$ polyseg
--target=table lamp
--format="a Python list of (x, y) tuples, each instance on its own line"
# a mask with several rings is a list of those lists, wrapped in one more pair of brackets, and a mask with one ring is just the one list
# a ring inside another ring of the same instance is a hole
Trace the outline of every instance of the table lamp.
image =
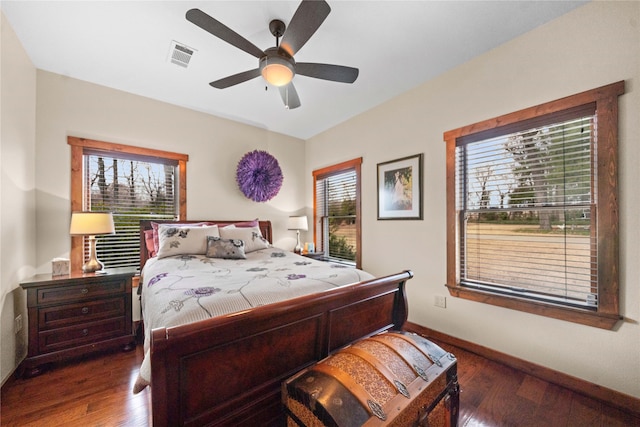
[(104, 264), (98, 260), (96, 254), (96, 235), (115, 234), (115, 230), (112, 213), (108, 212), (86, 212), (73, 212), (71, 217), (70, 232), (71, 236), (89, 236), (90, 252), (89, 260), (82, 266), (82, 271), (86, 273), (102, 270)]
[(308, 231), (307, 216), (290, 216), (288, 220), (288, 230), (296, 230), (297, 234), (297, 243), (293, 251), (297, 254), (302, 254), (302, 249), (300, 241), (300, 230)]

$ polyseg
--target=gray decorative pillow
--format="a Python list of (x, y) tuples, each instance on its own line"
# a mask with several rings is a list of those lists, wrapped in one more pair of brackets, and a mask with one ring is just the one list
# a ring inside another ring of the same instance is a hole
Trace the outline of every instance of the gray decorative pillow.
[(218, 237), (208, 236), (207, 239), (207, 245), (206, 256), (212, 258), (235, 259), (246, 259), (245, 250), (245, 245), (243, 240), (235, 239), (222, 239)]

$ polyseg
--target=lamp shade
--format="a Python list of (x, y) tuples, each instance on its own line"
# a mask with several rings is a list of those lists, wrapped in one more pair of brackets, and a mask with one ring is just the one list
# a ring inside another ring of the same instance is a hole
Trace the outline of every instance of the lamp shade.
[(115, 230), (112, 213), (108, 212), (73, 212), (71, 217), (70, 232), (71, 235), (92, 235), (115, 234)]
[(307, 216), (290, 216), (288, 220), (288, 229), (291, 230), (301, 230), (305, 231), (308, 230)]

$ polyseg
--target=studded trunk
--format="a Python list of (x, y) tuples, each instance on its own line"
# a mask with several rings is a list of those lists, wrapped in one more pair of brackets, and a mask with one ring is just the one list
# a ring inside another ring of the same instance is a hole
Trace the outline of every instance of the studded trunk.
[(302, 371), (283, 383), (283, 402), (287, 410), (287, 423), (289, 427), (300, 426), (312, 427), (321, 426), (333, 427), (380, 426), (406, 427), (411, 426), (457, 426), (459, 403), (459, 389), (457, 381), (457, 362), (455, 356), (419, 335), (400, 332), (386, 332), (357, 342), (337, 352), (313, 366)]

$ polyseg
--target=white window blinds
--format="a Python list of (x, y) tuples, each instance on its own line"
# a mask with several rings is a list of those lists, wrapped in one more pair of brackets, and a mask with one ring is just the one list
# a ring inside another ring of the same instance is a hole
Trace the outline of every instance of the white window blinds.
[(589, 111), (578, 111), (549, 123), (527, 123), (531, 127), (479, 140), (464, 141), (456, 147), (456, 208), (460, 233), (458, 245), (460, 285), (505, 293), (517, 297), (583, 307), (596, 307), (598, 298), (595, 220), (597, 216), (596, 201), (595, 116), (590, 107)]
[[(177, 191), (178, 161), (123, 154), (119, 156), (86, 150), (83, 158), (84, 168), (83, 191), (85, 211), (113, 212), (116, 235), (97, 236), (97, 255), (107, 268), (113, 268), (139, 265), (140, 227), (138, 222), (142, 219), (175, 219), (177, 215)], [(85, 259), (88, 255), (88, 244), (85, 244)]]
[(324, 252), (331, 258), (355, 263), (357, 247), (357, 222), (356, 218), (357, 210), (357, 172), (352, 169), (328, 175), (316, 177), (316, 191), (315, 213), (319, 250)]

